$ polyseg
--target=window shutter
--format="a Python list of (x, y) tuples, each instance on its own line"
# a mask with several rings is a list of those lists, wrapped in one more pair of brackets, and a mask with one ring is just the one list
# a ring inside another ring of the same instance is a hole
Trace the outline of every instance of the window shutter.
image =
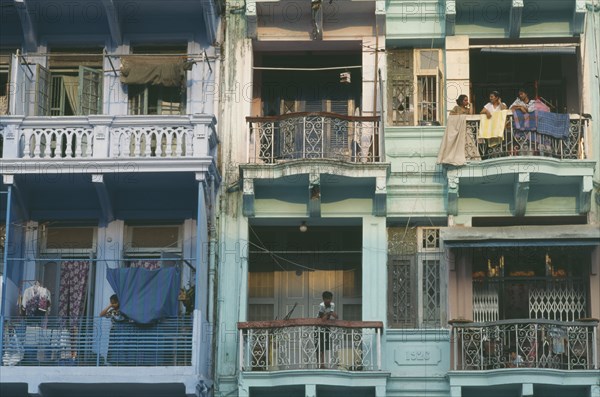
[(49, 108), (50, 110), (49, 101), (51, 75), (49, 71), (44, 67), (38, 64), (36, 71), (36, 102), (35, 107), (36, 111), (36, 115), (41, 116), (49, 115)]
[(83, 66), (79, 66), (79, 109), (76, 110), (78, 115), (102, 114), (102, 89), (101, 85), (102, 81), (102, 72), (98, 70), (89, 68)]

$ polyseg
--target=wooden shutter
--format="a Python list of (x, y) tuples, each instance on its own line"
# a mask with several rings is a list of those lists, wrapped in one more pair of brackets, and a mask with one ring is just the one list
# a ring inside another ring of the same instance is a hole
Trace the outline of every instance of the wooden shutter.
[(77, 111), (77, 115), (102, 114), (102, 89), (101, 85), (102, 81), (102, 71), (82, 66), (79, 66), (79, 105)]
[(40, 116), (44, 116), (49, 114), (50, 106), (49, 102), (50, 96), (50, 91), (51, 73), (44, 67), (38, 64), (36, 72), (36, 105), (35, 107), (36, 111), (36, 115)]

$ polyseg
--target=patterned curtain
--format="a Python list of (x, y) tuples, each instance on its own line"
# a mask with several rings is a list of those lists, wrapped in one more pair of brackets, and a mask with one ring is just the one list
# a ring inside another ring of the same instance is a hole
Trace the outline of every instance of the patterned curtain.
[(77, 317), (82, 316), (86, 297), (88, 275), (90, 262), (86, 261), (73, 260), (62, 262), (60, 279), (59, 302), (59, 316), (64, 317)]
[(160, 267), (160, 260), (136, 260), (130, 262), (130, 268), (142, 268), (148, 270), (158, 270)]

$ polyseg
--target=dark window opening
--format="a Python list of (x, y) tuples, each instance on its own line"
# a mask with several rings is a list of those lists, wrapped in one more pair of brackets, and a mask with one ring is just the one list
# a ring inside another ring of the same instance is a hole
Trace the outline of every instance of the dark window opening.
[(489, 92), (493, 90), (499, 91), (503, 102), (510, 107), (518, 95), (518, 90), (522, 88), (528, 92), (530, 99), (541, 98), (550, 107), (551, 111), (559, 113), (579, 113), (581, 104), (578, 84), (579, 68), (576, 53), (527, 52), (519, 53), (497, 52), (486, 52), (486, 49), (473, 49), (470, 53), (470, 69), (472, 90), (471, 98), (475, 105), (478, 113), (489, 100)]

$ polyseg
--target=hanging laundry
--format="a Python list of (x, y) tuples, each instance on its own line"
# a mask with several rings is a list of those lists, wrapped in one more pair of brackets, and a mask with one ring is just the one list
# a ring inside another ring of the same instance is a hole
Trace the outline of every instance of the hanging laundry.
[(501, 110), (492, 113), (492, 117), (488, 119), (484, 113), (480, 117), (480, 126), (478, 132), (478, 139), (484, 139), (488, 140), (488, 145), (491, 147), (498, 145), (504, 140), (504, 129), (506, 120), (509, 110)]
[(26, 316), (45, 316), (50, 309), (51, 299), (50, 291), (39, 284), (37, 281), (34, 285), (28, 288), (23, 292), (22, 303), (22, 309), (25, 313)]

